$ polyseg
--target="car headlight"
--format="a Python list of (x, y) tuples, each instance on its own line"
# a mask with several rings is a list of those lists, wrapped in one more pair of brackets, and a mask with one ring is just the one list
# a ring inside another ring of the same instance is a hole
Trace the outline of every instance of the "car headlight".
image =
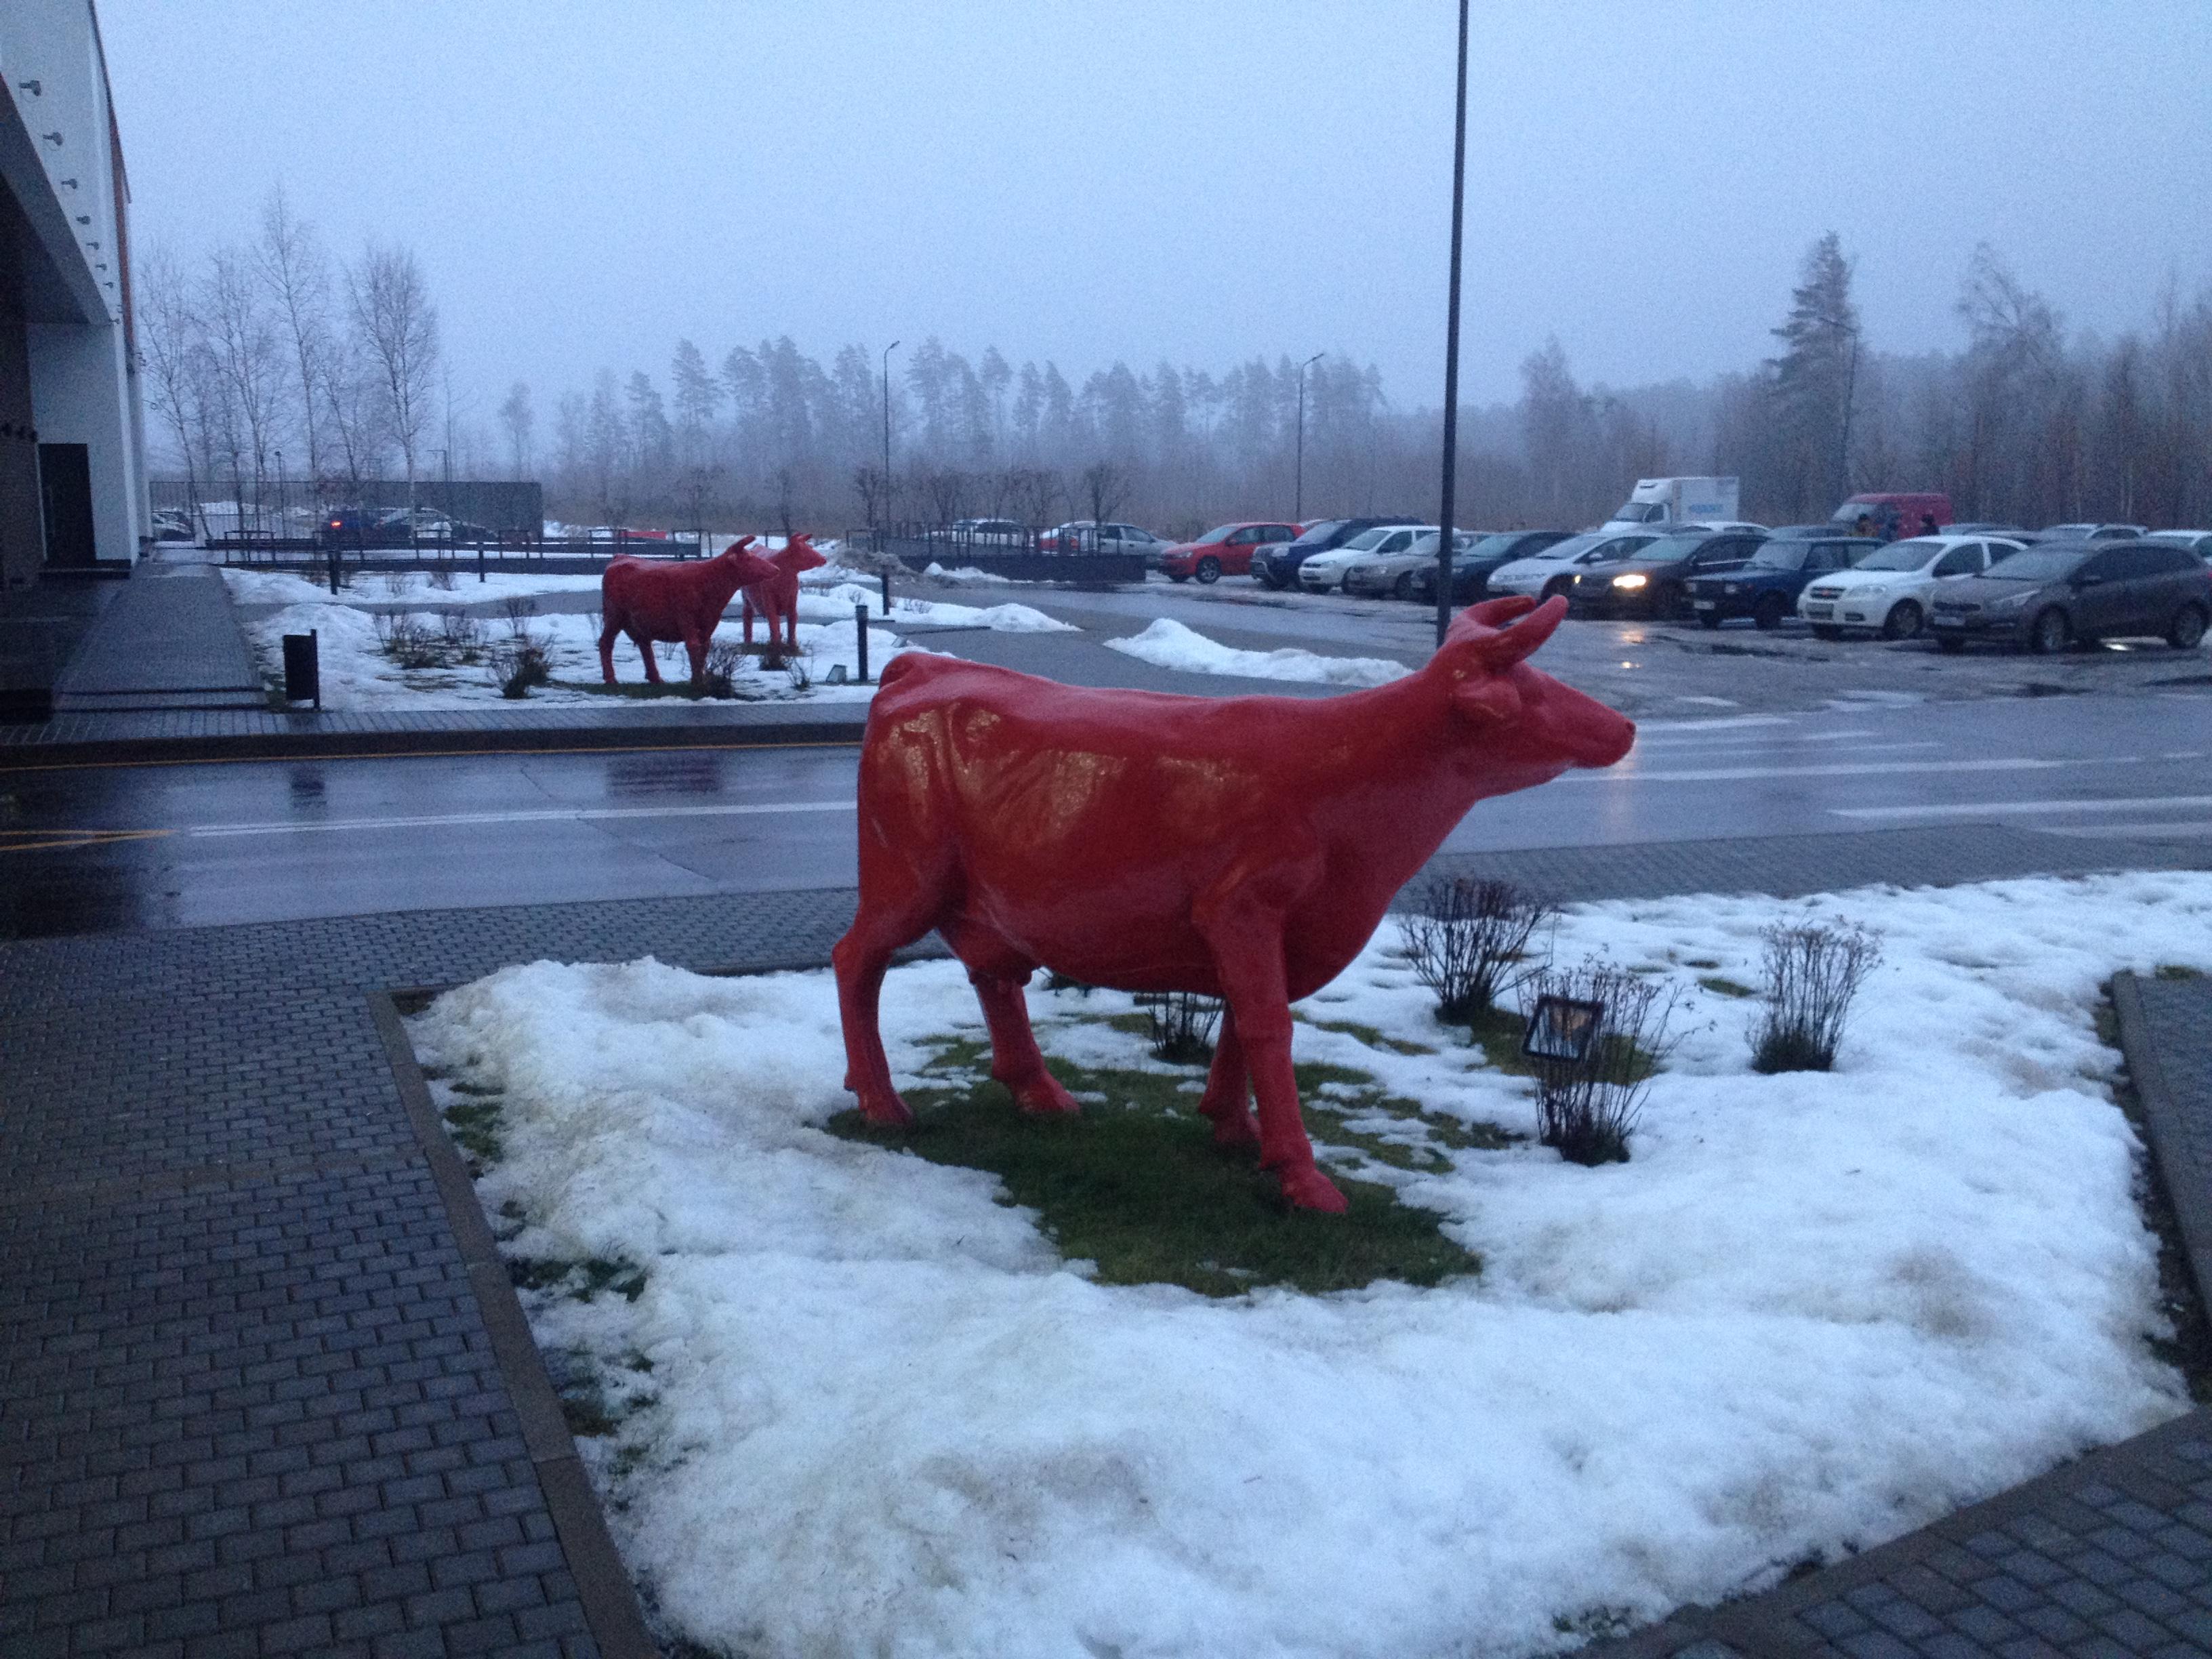
[(1648, 577), (1642, 574), (1632, 573), (1613, 577), (1611, 585), (1616, 588), (1632, 590), (1641, 589), (1648, 584)]
[(2036, 597), (2036, 590), (2027, 590), (2014, 594), (2004, 596), (1990, 602), (1986, 608), (1991, 611), (2017, 611), (2023, 608)]

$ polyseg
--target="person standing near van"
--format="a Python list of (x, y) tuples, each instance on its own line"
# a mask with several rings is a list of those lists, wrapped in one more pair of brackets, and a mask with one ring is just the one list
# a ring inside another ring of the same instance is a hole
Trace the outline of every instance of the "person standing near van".
[(1933, 537), (1940, 534), (1941, 531), (1934, 514), (1924, 511), (1921, 517), (1920, 526), (1917, 534), (1923, 537)]

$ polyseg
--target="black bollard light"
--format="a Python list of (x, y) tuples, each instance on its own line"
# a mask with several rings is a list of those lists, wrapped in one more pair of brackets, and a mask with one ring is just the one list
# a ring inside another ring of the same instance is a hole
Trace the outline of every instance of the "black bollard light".
[(869, 678), (868, 652), (869, 611), (864, 601), (855, 604), (857, 647), (857, 683), (866, 684)]
[(891, 609), (891, 595), (889, 573), (887, 568), (880, 572), (881, 590), (884, 613), (887, 619)]

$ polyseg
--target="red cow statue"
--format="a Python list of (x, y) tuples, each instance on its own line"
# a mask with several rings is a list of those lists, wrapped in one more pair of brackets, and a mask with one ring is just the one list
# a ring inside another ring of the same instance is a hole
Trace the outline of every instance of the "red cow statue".
[(702, 680), (708, 645), (733, 595), (743, 586), (773, 580), (780, 574), (776, 566), (744, 550), (755, 538), (746, 535), (712, 559), (676, 562), (625, 556), (611, 559), (602, 577), (603, 626), (598, 645), (605, 684), (617, 683), (611, 650), (617, 635), (627, 635), (642, 654), (647, 683), (663, 684), (652, 647), (655, 641), (680, 641), (687, 647), (694, 684)]
[(1422, 670), (1384, 687), (1322, 699), (1204, 697), (1072, 687), (993, 666), (915, 653), (888, 663), (867, 720), (858, 780), (860, 898), (855, 922), (833, 951), (851, 1089), (872, 1122), (912, 1121), (891, 1079), (878, 1024), (878, 993), (892, 953), (935, 928), (967, 967), (990, 1030), (994, 1075), (1030, 1113), (1073, 1112), (1078, 1105), (1046, 1069), (1029, 1024), (1023, 986), (1039, 964), (1086, 983), (1141, 993), (1186, 991), (1222, 998), (1226, 1006), (1201, 1106), (1220, 1145), (1254, 1145), (1294, 1206), (1340, 1212), (1346, 1200), (1315, 1164), (1291, 1070), (1290, 1005), (1328, 983), (1359, 953), (1395, 896), (1477, 800), (1547, 783), (1568, 768), (1611, 766), (1632, 745), (1632, 722), (1525, 663), (1561, 622), (1566, 602), (1508, 597), (1469, 610)]
[(783, 549), (767, 556), (767, 562), (776, 568), (778, 574), (772, 580), (748, 586), (744, 593), (743, 617), (744, 641), (751, 644), (753, 618), (757, 607), (767, 620), (767, 645), (771, 651), (777, 647), (777, 623), (779, 617), (784, 619), (787, 635), (786, 647), (796, 652), (796, 616), (799, 573), (823, 566), (828, 562), (805, 535), (793, 535)]

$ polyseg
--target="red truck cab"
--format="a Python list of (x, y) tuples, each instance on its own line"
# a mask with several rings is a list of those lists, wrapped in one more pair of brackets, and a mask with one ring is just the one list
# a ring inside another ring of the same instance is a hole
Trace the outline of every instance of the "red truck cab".
[(1886, 541), (1939, 532), (1954, 521), (1948, 495), (1937, 492), (1876, 493), (1854, 494), (1838, 507), (1829, 521), (1839, 534), (1854, 534), (1856, 523), (1863, 516), (1871, 520), (1873, 535)]

